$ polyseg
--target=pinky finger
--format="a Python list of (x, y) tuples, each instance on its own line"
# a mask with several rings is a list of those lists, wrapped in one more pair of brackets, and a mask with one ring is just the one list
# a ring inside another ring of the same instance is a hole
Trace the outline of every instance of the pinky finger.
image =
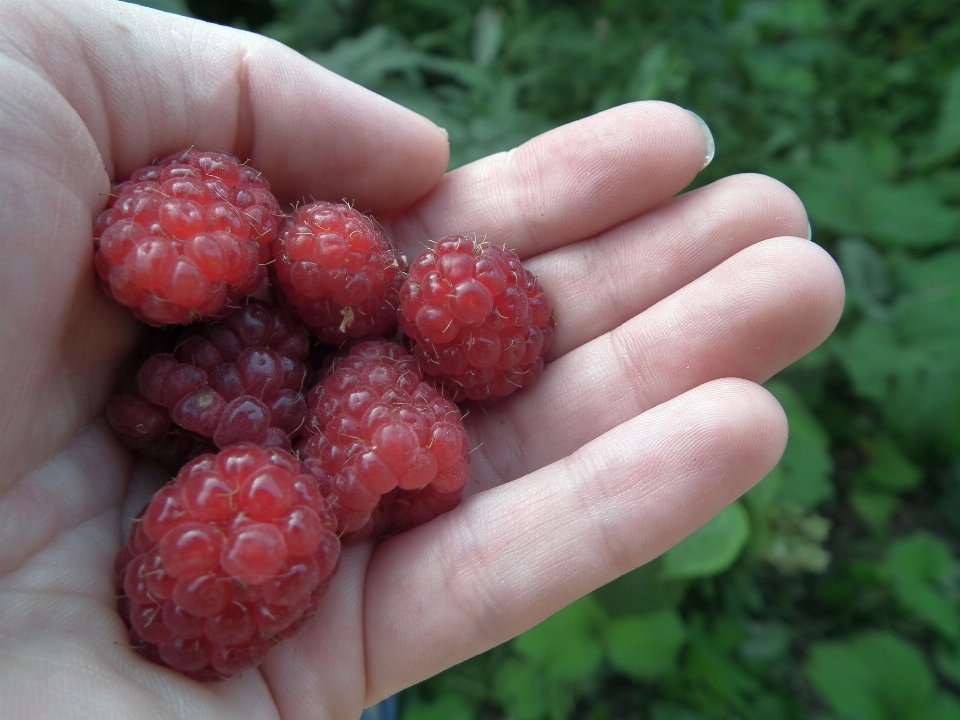
[(381, 546), (372, 558), (367, 579), (365, 637), (377, 639), (367, 647), (368, 702), (373, 702), (516, 636), (583, 595), (666, 552), (765, 476), (777, 462), (786, 443), (786, 418), (776, 400), (760, 387), (745, 380), (723, 379), (697, 387), (614, 428), (567, 457), (518, 480), (474, 496), (453, 513)]

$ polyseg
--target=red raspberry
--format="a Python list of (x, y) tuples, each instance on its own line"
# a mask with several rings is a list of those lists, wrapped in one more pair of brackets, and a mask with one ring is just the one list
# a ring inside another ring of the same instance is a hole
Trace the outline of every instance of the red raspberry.
[(168, 442), (177, 442), (182, 433), (170, 431), (173, 424), (222, 448), (243, 441), (289, 449), (302, 424), (306, 410), (304, 388), (309, 341), (305, 328), (280, 308), (271, 308), (261, 301), (250, 300), (219, 322), (183, 332), (174, 352), (153, 355), (144, 362), (137, 373), (141, 396), (130, 394), (115, 395), (108, 404), (108, 420), (125, 444), (136, 449), (155, 450)]
[(545, 355), (553, 337), (554, 322), (550, 303), (534, 276), (524, 268), (516, 253), (463, 236), (449, 236), (439, 241), (433, 251), (422, 254), (410, 267), (409, 278), (402, 288), (398, 318), (402, 330), (416, 342), (414, 352), (424, 373), (437, 379), (456, 401), (464, 400), (493, 401), (531, 383), (542, 373)]
[(451, 492), (439, 492), (429, 485), (419, 490), (409, 491), (397, 490), (381, 499), (382, 513), (380, 536), (384, 537), (400, 533), (423, 524), (459, 506), (462, 496), (462, 490)]
[(273, 246), (273, 253), (280, 298), (286, 308), (302, 319), (322, 342), (339, 345), (348, 339), (385, 334), (396, 327), (396, 308), (406, 265), (405, 259), (370, 219), (347, 205), (324, 202), (316, 202), (299, 208), (291, 220), (285, 224)]
[(138, 395), (121, 393), (109, 398), (106, 410), (107, 420), (123, 444), (155, 462), (168, 471), (175, 473), (188, 461), (202, 454), (216, 451), (216, 446), (208, 439), (199, 438), (190, 433), (180, 432), (173, 423), (166, 408), (151, 403)]
[(458, 501), (468, 477), (468, 442), (459, 410), (422, 379), (414, 359), (402, 346), (380, 339), (360, 343), (336, 361), (328, 377), (310, 391), (308, 401), (309, 409), (300, 450), (305, 469), (315, 475), (325, 493), (332, 499), (340, 532), (358, 532), (370, 521), (383, 495), (396, 490), (438, 493)]
[(269, 258), (269, 244), (274, 240), (281, 215), (280, 208), (267, 183), (257, 171), (224, 152), (189, 150), (163, 158), (157, 164), (138, 169), (129, 180), (118, 185), (94, 225), (95, 265), (107, 293), (118, 302), (130, 308), (138, 319), (152, 325), (182, 324), (217, 314), (228, 301), (237, 301), (257, 290), (263, 283)]
[(186, 465), (172, 482), (158, 492), (135, 523), (127, 546), (119, 552), (115, 564), (122, 593), (120, 611), (130, 630), (131, 641), (146, 657), (202, 679), (230, 678), (263, 662), (271, 645), (296, 633), (315, 609), (337, 567), (340, 548), (334, 520), (313, 476), (301, 472), (301, 465), (293, 455), (277, 449), (264, 450), (251, 444), (239, 444), (215, 454), (203, 455)]

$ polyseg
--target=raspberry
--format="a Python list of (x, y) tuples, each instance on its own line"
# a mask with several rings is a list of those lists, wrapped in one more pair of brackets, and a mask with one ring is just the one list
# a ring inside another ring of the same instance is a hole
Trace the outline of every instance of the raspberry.
[(338, 565), (340, 546), (333, 518), (313, 476), (303, 473), (299, 460), (281, 449), (264, 450), (252, 444), (239, 444), (214, 454), (202, 455), (184, 467), (172, 482), (160, 490), (137, 519), (127, 544), (114, 561), (122, 594), (119, 611), (129, 627), (131, 641), (146, 657), (202, 679), (228, 678), (261, 664), (273, 644), (296, 633), (315, 609)]
[(138, 319), (155, 326), (186, 323), (218, 314), (227, 302), (235, 302), (257, 290), (265, 281), (270, 243), (274, 240), (281, 215), (280, 208), (267, 183), (257, 171), (224, 152), (189, 150), (163, 158), (157, 164), (138, 169), (128, 181), (119, 184), (94, 224), (95, 266), (107, 293), (118, 302), (130, 308)]
[(108, 403), (108, 419), (123, 442), (134, 449), (151, 449), (155, 455), (168, 441), (175, 442), (183, 433), (171, 432), (173, 424), (201, 439), (206, 439), (221, 448), (243, 441), (289, 449), (303, 422), (306, 406), (303, 390), (307, 371), (305, 363), (310, 348), (306, 329), (283, 311), (256, 300), (250, 300), (220, 321), (183, 332), (173, 353), (156, 353), (142, 364), (138, 373), (140, 395), (125, 393), (114, 396)]
[[(377, 524), (374, 515), (382, 496), (393, 491), (437, 494), (458, 501), (468, 477), (468, 442), (459, 410), (422, 379), (414, 358), (400, 345), (380, 339), (359, 343), (334, 363), (331, 373), (309, 392), (308, 415), (300, 450), (305, 470), (314, 474), (323, 490), (332, 500), (339, 532), (358, 533), (369, 523)], [(383, 526), (394, 527), (388, 512)]]
[(443, 514), (452, 510), (460, 504), (463, 493), (461, 489), (450, 492), (439, 492), (429, 485), (421, 489), (410, 491), (397, 489), (381, 498), (380, 505), (368, 525), (355, 532), (342, 537), (343, 542), (350, 544), (372, 537), (383, 538), (395, 535), (423, 524)]
[(106, 410), (107, 420), (122, 443), (140, 454), (158, 463), (162, 468), (175, 473), (188, 461), (202, 454), (216, 451), (216, 447), (210, 440), (197, 437), (190, 433), (179, 432), (170, 419), (168, 410), (152, 403), (137, 395), (122, 393), (113, 396), (108, 401)]
[(401, 329), (415, 341), (414, 353), (424, 374), (435, 378), (454, 400), (493, 401), (533, 382), (542, 373), (545, 355), (553, 337), (554, 322), (550, 303), (534, 276), (524, 268), (515, 253), (465, 236), (449, 236), (439, 241), (433, 251), (425, 253), (411, 264), (408, 281), (402, 287), (398, 317)]
[(273, 254), (280, 298), (286, 308), (303, 320), (323, 343), (340, 344), (349, 339), (385, 334), (396, 327), (396, 309), (406, 263), (403, 257), (370, 219), (347, 205), (317, 202), (299, 208), (291, 220), (285, 224), (273, 246)]

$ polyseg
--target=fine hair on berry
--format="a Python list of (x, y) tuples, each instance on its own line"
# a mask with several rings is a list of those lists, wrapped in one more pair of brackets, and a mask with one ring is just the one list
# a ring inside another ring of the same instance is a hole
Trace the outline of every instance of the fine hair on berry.
[(135, 522), (128, 543), (117, 556), (115, 566), (121, 591), (120, 611), (127, 624), (132, 644), (147, 658), (203, 680), (230, 678), (261, 664), (274, 644), (297, 633), (315, 610), (339, 562), (340, 545), (334, 520), (313, 476), (303, 473), (299, 459), (284, 451), (240, 443), (215, 454), (202, 455), (186, 465), (171, 483), (159, 490)]
[(512, 251), (465, 236), (447, 236), (411, 264), (408, 278), (402, 288), (398, 316), (400, 327), (415, 342), (414, 353), (424, 374), (434, 379), (456, 400), (494, 401), (534, 382), (543, 371), (545, 357), (553, 338), (554, 322), (551, 305), (539, 283)]
[(157, 326), (183, 324), (217, 315), (228, 302), (235, 302), (257, 291), (265, 282), (270, 243), (274, 240), (282, 214), (266, 180), (253, 168), (226, 152), (189, 149), (166, 157), (151, 165), (143, 167), (113, 189), (106, 208), (94, 222), (95, 266), (107, 294), (147, 324)]

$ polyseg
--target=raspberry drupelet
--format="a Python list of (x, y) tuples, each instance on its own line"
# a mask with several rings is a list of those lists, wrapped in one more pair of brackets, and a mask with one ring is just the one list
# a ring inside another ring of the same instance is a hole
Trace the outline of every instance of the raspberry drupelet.
[(306, 324), (321, 342), (338, 345), (347, 340), (386, 334), (396, 327), (396, 309), (406, 267), (404, 258), (371, 219), (346, 204), (315, 202), (298, 208), (292, 219), (285, 223), (273, 247), (274, 267), (279, 297), (283, 305)]
[(137, 318), (153, 326), (184, 324), (219, 314), (226, 303), (238, 301), (259, 289), (265, 280), (270, 244), (275, 238), (281, 215), (279, 205), (260, 173), (226, 152), (190, 150), (168, 156), (154, 164), (140, 169), (114, 189), (107, 206), (94, 222), (95, 266), (106, 292), (116, 301), (130, 308)]
[(402, 287), (398, 316), (400, 327), (415, 343), (414, 353), (424, 374), (435, 379), (456, 401), (467, 400), (491, 402), (535, 381), (543, 371), (544, 359), (553, 337), (554, 321), (550, 303), (536, 279), (523, 265), (514, 252), (464, 236), (449, 236), (437, 242), (434, 249), (423, 254), (411, 264), (408, 279)]
[(138, 370), (139, 395), (124, 393), (116, 395), (108, 402), (108, 419), (123, 443), (135, 449), (151, 449), (155, 455), (169, 443), (181, 443), (184, 432), (222, 448), (242, 441), (291, 449), (291, 441), (301, 429), (306, 411), (305, 388), (307, 369), (305, 364), (310, 348), (306, 329), (281, 309), (256, 300), (249, 300), (218, 322), (184, 330), (173, 352), (153, 355)]
[[(456, 506), (468, 478), (468, 441), (459, 409), (423, 380), (414, 358), (401, 345), (381, 339), (361, 342), (335, 362), (329, 375), (309, 392), (308, 414), (299, 451), (306, 470), (317, 477), (322, 491), (331, 499), (340, 532), (352, 533), (351, 539), (361, 539), (410, 528)], [(382, 496), (392, 494), (380, 509)], [(413, 502), (414, 511), (404, 514)]]
[(265, 450), (251, 444), (238, 444), (215, 454), (202, 455), (186, 465), (171, 483), (160, 490), (134, 523), (129, 541), (116, 558), (115, 567), (121, 592), (120, 612), (128, 627), (132, 644), (150, 659), (203, 680), (230, 678), (262, 663), (272, 645), (295, 634), (314, 611), (338, 565), (340, 545), (333, 518), (313, 476), (303, 473), (297, 457), (278, 449)]

